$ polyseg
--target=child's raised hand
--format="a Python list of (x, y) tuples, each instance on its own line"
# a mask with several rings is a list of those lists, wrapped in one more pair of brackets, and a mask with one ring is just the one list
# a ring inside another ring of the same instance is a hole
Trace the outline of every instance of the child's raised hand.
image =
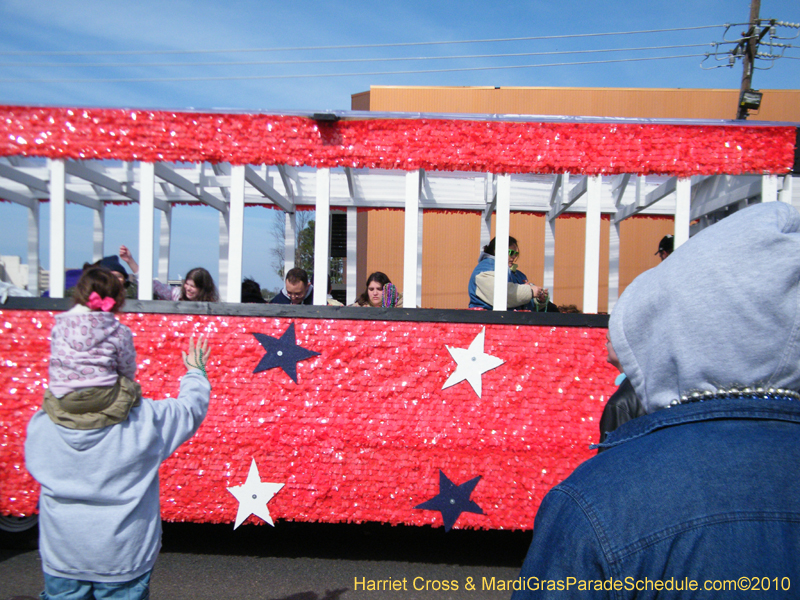
[(208, 348), (208, 340), (203, 338), (202, 334), (198, 337), (197, 344), (194, 340), (194, 335), (191, 336), (189, 341), (188, 352), (181, 352), (182, 357), (187, 370), (193, 368), (201, 370), (207, 379), (206, 367), (208, 358), (210, 355)]

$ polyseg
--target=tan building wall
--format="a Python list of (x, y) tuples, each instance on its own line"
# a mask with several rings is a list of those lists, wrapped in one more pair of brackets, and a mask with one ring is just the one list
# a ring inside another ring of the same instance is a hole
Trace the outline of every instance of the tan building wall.
[[(671, 119), (735, 119), (740, 90), (724, 89), (598, 88), (513, 87), (436, 87), (414, 86), (372, 86), (370, 91), (351, 95), (352, 110), (451, 113), (553, 115)], [(750, 120), (800, 122), (800, 90), (761, 90), (763, 97), (760, 111), (751, 113)]]
[[(481, 214), (474, 212), (449, 213), (442, 211), (425, 211), (423, 218), (422, 308), (461, 309), (468, 307), (467, 284), (480, 254)], [(364, 291), (364, 283), (371, 272), (382, 271), (403, 291), (403, 243), (404, 221), (403, 211), (383, 209), (360, 212), (358, 216), (358, 257), (357, 278), (359, 294)], [(582, 310), (585, 237), (585, 216), (567, 214), (556, 220), (556, 253), (553, 298), (558, 305), (574, 305)], [(660, 239), (674, 229), (673, 218), (637, 216), (623, 221), (620, 233), (620, 292), (639, 274), (661, 262), (655, 254)], [(544, 250), (545, 216), (541, 213), (515, 213), (511, 213), (510, 230), (520, 246), (519, 268), (533, 283), (542, 284), (544, 273)], [(609, 235), (610, 220), (604, 216), (601, 223), (599, 312), (608, 312)], [(412, 299), (404, 298), (405, 306), (412, 306)]]

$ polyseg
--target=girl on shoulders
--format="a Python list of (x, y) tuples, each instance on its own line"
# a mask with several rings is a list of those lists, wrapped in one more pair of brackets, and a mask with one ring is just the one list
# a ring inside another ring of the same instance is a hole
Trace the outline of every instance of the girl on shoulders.
[(131, 330), (119, 322), (115, 315), (125, 303), (125, 289), (116, 276), (106, 268), (92, 267), (83, 272), (74, 290), (73, 297), (75, 304), (73, 308), (56, 316), (51, 336), (51, 356), (49, 370), (49, 388), (45, 394), (43, 407), (53, 420), (67, 427), (80, 428), (73, 414), (77, 412), (86, 416), (92, 415), (95, 422), (110, 424), (124, 419), (141, 396), (140, 386), (134, 382), (136, 370), (136, 355)]

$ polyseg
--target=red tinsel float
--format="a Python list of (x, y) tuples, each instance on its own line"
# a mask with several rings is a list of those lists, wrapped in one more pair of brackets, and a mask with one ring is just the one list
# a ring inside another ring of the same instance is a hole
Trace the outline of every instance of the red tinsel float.
[[(166, 520), (233, 523), (238, 504), (226, 487), (242, 484), (255, 457), (262, 480), (286, 484), (268, 505), (273, 519), (318, 522), (376, 522), (442, 525), (436, 512), (414, 510), (414, 506), (438, 494), (439, 469), (459, 483), (481, 474), (481, 482), (471, 497), (486, 513), (461, 515), (457, 527), (496, 529), (530, 529), (543, 494), (594, 453), (588, 446), (597, 440), (599, 415), (614, 386), (615, 371), (605, 361), (605, 329), (530, 326), (486, 325), (485, 351), (506, 361), (483, 375), (483, 395), (479, 399), (465, 381), (443, 391), (442, 384), (456, 367), (444, 345), (467, 348), (484, 324), (293, 319), (278, 318), (124, 313), (119, 317), (134, 333), (138, 357), (137, 378), (146, 397), (158, 399), (176, 395), (183, 368), (180, 354), (191, 334), (209, 335), (214, 352), (208, 370), (213, 387), (209, 414), (197, 434), (163, 465), (161, 472), (161, 513)], [(35, 511), (39, 488), (24, 468), (24, 443), (26, 423), (40, 405), (48, 376), (49, 338), (54, 312), (1, 310), (0, 319), (0, 470), (3, 474), (0, 513), (24, 516)], [(278, 337), (294, 321), (298, 345), (321, 353), (297, 364), (298, 385), (280, 369), (252, 373), (265, 351), (251, 332)]]
[(143, 110), (0, 106), (0, 156), (35, 156), (55, 158), (250, 164), (283, 164), (322, 167), (348, 166), (356, 168), (415, 169), (504, 173), (657, 174), (682, 176), (698, 175), (790, 172), (794, 160), (795, 128), (783, 126), (661, 124), (657, 123), (524, 122), (434, 119), (373, 119), (318, 122), (308, 117), (254, 114), (194, 113)]

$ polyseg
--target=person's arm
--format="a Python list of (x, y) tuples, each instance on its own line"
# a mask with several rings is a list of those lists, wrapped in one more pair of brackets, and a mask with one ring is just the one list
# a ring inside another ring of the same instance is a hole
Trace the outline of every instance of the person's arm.
[(165, 459), (196, 432), (207, 414), (211, 387), (206, 374), (207, 361), (210, 355), (207, 341), (201, 335), (195, 345), (193, 335), (189, 341), (188, 351), (181, 353), (187, 372), (181, 379), (179, 395), (175, 398), (153, 403), (156, 414), (156, 425), (161, 433), (163, 448), (162, 460)]
[(137, 275), (139, 270), (138, 264), (133, 257), (129, 250), (125, 245), (121, 245), (119, 249), (119, 255), (120, 259), (127, 263), (129, 266), (133, 275)]
[[(512, 308), (528, 304), (533, 298), (535, 294), (539, 293), (540, 288), (532, 284), (518, 284), (509, 282), (507, 286), (507, 304), (508, 308)], [(494, 271), (489, 270), (478, 274), (475, 279), (476, 287), (476, 294), (480, 299), (488, 304), (493, 305), (494, 301)]]
[[(172, 286), (164, 283), (154, 278), (153, 283), (153, 294), (154, 298), (164, 300), (177, 300), (176, 294), (174, 294)], [(129, 250), (126, 246), (121, 245), (119, 251), (120, 258), (128, 264), (132, 272), (134, 280), (139, 278), (135, 277), (138, 275), (139, 267)]]
[(153, 279), (153, 294), (156, 299), (167, 300), (180, 300), (180, 288), (175, 288), (156, 279)]
[[(566, 491), (556, 488), (546, 495), (536, 515), (532, 541), (520, 573), (523, 590), (514, 592), (511, 600), (556, 599), (561, 600), (585, 595), (593, 599), (613, 597), (613, 591), (578, 592), (576, 583), (567, 589), (567, 584), (572, 581), (596, 581), (609, 579), (612, 575), (599, 540), (598, 533), (591, 524), (583, 507)], [(555, 587), (560, 589), (541, 589), (541, 581), (556, 581)]]

